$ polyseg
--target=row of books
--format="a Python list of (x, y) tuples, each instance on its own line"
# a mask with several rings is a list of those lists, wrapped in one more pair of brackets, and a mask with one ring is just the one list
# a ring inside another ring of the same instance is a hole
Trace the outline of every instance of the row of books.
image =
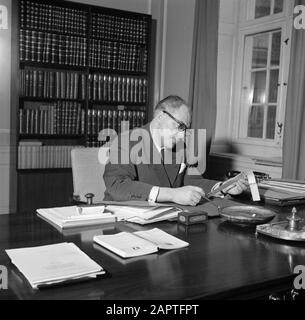
[(58, 64), (80, 66), (86, 66), (87, 40), (86, 38), (82, 37), (55, 34), (37, 31), (20, 29), (20, 61), (40, 62), (54, 64)]
[(87, 31), (87, 24), (88, 16), (87, 12), (82, 10), (71, 8), (63, 7), (56, 5), (51, 5), (42, 3), (20, 0), (20, 24), (21, 28), (28, 28), (42, 30), (44, 31), (68, 33), (77, 35), (81, 35), (85, 36)]
[(110, 41), (91, 39), (90, 47), (89, 62), (90, 67), (107, 69), (116, 70), (138, 72), (146, 72), (147, 68), (148, 54), (147, 48), (141, 45), (122, 43)]
[(60, 101), (52, 104), (44, 104), (34, 108), (19, 109), (19, 134), (23, 134), (55, 135), (73, 135), (84, 134), (85, 111), (81, 107), (81, 103), (65, 101)]
[(92, 13), (92, 34), (94, 37), (98, 37), (120, 41), (124, 41), (144, 44), (148, 41), (146, 39), (148, 28), (147, 21), (143, 19), (133, 19), (125, 17), (113, 16), (100, 13)]
[(97, 135), (101, 130), (109, 128), (114, 129), (118, 133), (122, 132), (122, 131), (139, 127), (143, 126), (145, 122), (145, 111), (134, 111), (106, 109), (102, 110), (100, 109), (92, 109), (88, 110), (87, 122), (88, 130), (88, 135)]
[(86, 141), (86, 147), (94, 147), (94, 148), (98, 147), (102, 147), (105, 143), (104, 141), (100, 141), (99, 142), (98, 137), (89, 137)]
[(89, 98), (91, 100), (98, 101), (121, 102), (142, 103), (146, 103), (147, 99), (148, 85), (147, 79), (139, 77), (117, 76), (110, 76), (103, 74), (99, 74), (95, 73), (89, 75), (89, 84), (88, 82)]
[(20, 82), (21, 95), (25, 97), (53, 98), (64, 99), (79, 99), (86, 100), (86, 75), (77, 72), (51, 71), (31, 69), (21, 69)]
[(20, 141), (18, 148), (18, 169), (29, 169), (52, 168), (71, 168), (71, 150), (75, 148), (79, 148), (84, 146), (58, 145), (42, 145), (42, 142), (24, 142)]
[[(62, 6), (36, 2), (21, 0), (20, 3), (20, 24), (21, 28), (35, 29), (44, 31), (66, 33), (84, 36), (86, 35), (88, 27), (88, 11)], [(93, 36), (131, 42), (142, 43), (146, 43), (146, 36), (148, 28), (146, 19), (138, 19), (93, 12), (92, 15), (92, 32)]]

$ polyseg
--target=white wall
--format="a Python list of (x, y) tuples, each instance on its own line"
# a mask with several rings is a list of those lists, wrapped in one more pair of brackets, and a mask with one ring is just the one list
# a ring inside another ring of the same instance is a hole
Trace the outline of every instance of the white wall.
[(163, 65), (162, 69), (163, 75), (160, 92), (161, 98), (163, 98), (171, 94), (177, 94), (187, 101), (189, 98), (189, 88), (191, 64), (194, 23), (195, 0), (167, 0), (166, 15), (165, 27), (166, 29), (163, 53)]

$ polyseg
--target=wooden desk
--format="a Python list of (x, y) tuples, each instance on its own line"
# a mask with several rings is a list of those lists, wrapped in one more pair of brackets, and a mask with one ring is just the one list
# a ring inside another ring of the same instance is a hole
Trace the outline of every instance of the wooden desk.
[[(254, 229), (243, 228), (231, 225), (219, 218), (212, 219), (203, 225), (196, 225), (186, 228), (173, 222), (155, 224), (148, 227), (158, 227), (190, 243), (188, 248), (124, 260), (97, 245), (93, 244), (92, 239), (94, 234), (118, 232), (124, 230), (132, 231), (145, 228), (131, 224), (119, 223), (102, 228), (86, 229), (82, 231), (61, 233), (33, 213), (0, 216), (0, 265), (8, 266), (9, 274), (9, 290), (0, 290), (0, 299), (100, 299), (104, 300), (113, 299), (174, 299), (249, 298), (264, 297), (274, 291), (291, 288), (294, 278), (293, 269), (295, 265), (305, 264), (305, 245), (278, 241), (263, 236), (255, 237)], [(44, 245), (65, 241), (73, 242), (98, 263), (111, 273), (111, 277), (92, 281), (45, 289), (38, 291), (32, 290), (25, 279), (10, 262), (4, 250), (10, 248)], [(279, 213), (278, 218), (285, 219), (285, 213)], [(304, 209), (301, 214), (305, 214)]]

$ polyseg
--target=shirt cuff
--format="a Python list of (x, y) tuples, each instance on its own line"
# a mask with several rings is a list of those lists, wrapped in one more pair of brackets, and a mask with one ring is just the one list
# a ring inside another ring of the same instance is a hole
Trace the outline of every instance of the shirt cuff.
[(153, 186), (149, 194), (148, 198), (148, 202), (151, 203), (155, 203), (157, 199), (158, 193), (159, 195), (159, 189), (161, 189), (157, 186)]

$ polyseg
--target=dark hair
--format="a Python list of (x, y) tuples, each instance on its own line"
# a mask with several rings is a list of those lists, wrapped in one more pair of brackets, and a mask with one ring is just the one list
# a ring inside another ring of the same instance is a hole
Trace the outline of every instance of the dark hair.
[(154, 113), (155, 114), (159, 111), (166, 110), (173, 111), (178, 109), (183, 105), (187, 106), (189, 109), (189, 107), (185, 100), (184, 100), (178, 96), (174, 95), (170, 95), (162, 100), (157, 104), (155, 108)]

